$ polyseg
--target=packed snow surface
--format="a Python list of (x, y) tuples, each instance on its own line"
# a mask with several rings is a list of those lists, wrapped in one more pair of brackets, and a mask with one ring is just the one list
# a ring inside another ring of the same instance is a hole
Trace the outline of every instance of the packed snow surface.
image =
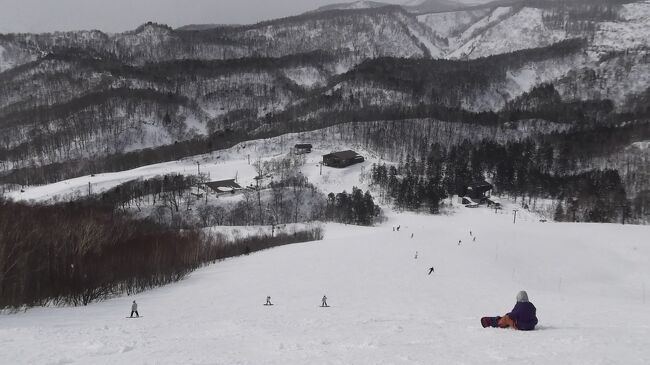
[[(134, 296), (117, 298), (83, 307), (39, 308), (0, 317), (0, 359), (7, 364), (428, 364), (650, 364), (650, 304), (644, 293), (650, 277), (649, 227), (602, 224), (541, 223), (532, 216), (521, 212), (515, 225), (510, 209), (499, 215), (485, 208), (469, 209), (460, 206), (453, 215), (435, 216), (389, 212), (389, 220), (373, 228), (327, 224), (324, 241), (290, 245), (216, 263), (196, 271), (181, 282)], [(536, 331), (524, 332), (480, 327), (480, 316), (504, 314), (513, 307), (518, 290), (527, 289), (531, 301), (537, 306), (540, 322)], [(141, 319), (127, 319), (132, 300), (138, 300)], [(319, 308), (322, 295), (327, 295), (330, 308)], [(268, 294), (275, 306), (262, 306)], [(431, 265), (436, 269), (432, 275), (426, 275)]]

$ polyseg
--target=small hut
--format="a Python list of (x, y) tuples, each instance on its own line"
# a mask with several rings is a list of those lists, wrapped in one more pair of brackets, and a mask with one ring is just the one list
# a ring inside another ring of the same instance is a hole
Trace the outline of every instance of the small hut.
[(312, 144), (301, 143), (299, 144), (295, 144), (294, 148), (293, 149), (294, 154), (304, 154), (311, 153), (312, 149)]

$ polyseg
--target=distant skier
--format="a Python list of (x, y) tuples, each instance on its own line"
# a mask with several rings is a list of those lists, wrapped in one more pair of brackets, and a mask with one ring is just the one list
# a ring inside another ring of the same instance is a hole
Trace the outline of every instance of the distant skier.
[(476, 236), (473, 237), (473, 242), (476, 242)]
[(534, 329), (538, 322), (536, 315), (536, 308), (528, 299), (527, 291), (520, 291), (517, 295), (517, 302), (511, 312), (501, 317), (485, 317), (481, 318), (481, 323), (484, 328), (489, 327), (510, 328), (527, 331)]
[(458, 241), (458, 246), (462, 245), (461, 244), (461, 240)]
[(434, 271), (434, 267), (431, 267), (429, 270), (428, 275), (431, 275)]
[(469, 234), (471, 236), (472, 236), (472, 232), (470, 229)]
[(412, 239), (414, 237), (414, 233), (412, 233), (410, 238)]
[(401, 225), (398, 225), (396, 230), (399, 232)]
[(322, 302), (321, 307), (329, 307), (329, 305), (327, 303), (327, 297), (324, 295), (322, 299)]
[(418, 257), (418, 251), (416, 251), (414, 258), (415, 259), (419, 258)]
[(138, 308), (136, 301), (134, 300), (131, 307), (132, 311), (131, 310), (130, 318), (134, 318), (133, 317), (134, 312), (138, 318), (139, 317)]
[(274, 305), (271, 302), (271, 297), (269, 296), (267, 296), (265, 305)]

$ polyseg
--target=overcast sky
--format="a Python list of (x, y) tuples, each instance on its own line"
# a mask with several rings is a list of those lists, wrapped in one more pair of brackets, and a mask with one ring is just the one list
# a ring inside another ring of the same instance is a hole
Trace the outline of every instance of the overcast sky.
[[(238, 24), (253, 23), (258, 21), (299, 14), (323, 5), (349, 1), (331, 0), (0, 0), (0, 33), (19, 32), (45, 32), (59, 30), (97, 29), (108, 32), (119, 32), (133, 29), (149, 20), (176, 27), (187, 24), (208, 23), (219, 23)], [(403, 3), (405, 0), (386, 0), (390, 3)]]

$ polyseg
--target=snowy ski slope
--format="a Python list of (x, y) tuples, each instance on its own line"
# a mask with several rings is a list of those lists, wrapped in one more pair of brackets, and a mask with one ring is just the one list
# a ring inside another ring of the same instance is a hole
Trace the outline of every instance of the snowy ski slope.
[[(596, 224), (541, 223), (526, 214), (513, 225), (511, 214), (497, 214), (484, 208), (474, 209), (459, 207), (454, 215), (440, 216), (389, 213), (389, 221), (372, 228), (328, 224), (324, 241), (286, 246), (224, 261), (196, 271), (184, 281), (132, 297), (123, 297), (79, 308), (39, 308), (12, 315), (0, 315), (0, 358), (3, 364), (497, 364), (507, 362), (521, 364), (650, 364), (650, 299), (643, 296), (650, 277), (649, 227)], [(480, 328), (479, 319), (482, 315), (496, 315), (510, 310), (520, 289), (525, 289), (538, 309), (539, 329), (532, 332)], [(142, 319), (126, 319), (133, 299), (138, 302)], [(326, 293), (331, 308), (319, 308), (322, 295)], [(274, 307), (262, 306), (267, 295), (271, 295)], [(470, 240), (469, 229), (478, 237), (476, 243)], [(436, 267), (433, 276), (426, 275), (430, 266)], [(401, 224), (399, 233), (391, 229)]]
[[(452, 215), (434, 216), (392, 212), (385, 207), (388, 221), (371, 228), (326, 223), (324, 241), (286, 246), (228, 260), (198, 270), (182, 282), (130, 297), (122, 297), (80, 308), (38, 308), (14, 315), (0, 314), (0, 364), (440, 364), (499, 364), (507, 361), (519, 364), (650, 364), (650, 299), (646, 293), (650, 280), (650, 227), (601, 224), (539, 223), (539, 217), (520, 209), (516, 225), (512, 221), (512, 204), (506, 201), (501, 215), (485, 208), (471, 209), (456, 207)], [(95, 193), (128, 180), (173, 172), (195, 174), (197, 160), (213, 180), (238, 177), (242, 186), (252, 182), (256, 172), (247, 160), (279, 158), (296, 142), (318, 141), (301, 171), (324, 192), (350, 190), (352, 186), (367, 187), (360, 177), (377, 158), (371, 152), (342, 142), (336, 135), (315, 132), (247, 142), (217, 153), (110, 174), (99, 174), (39, 187), (26, 187), (24, 193), (14, 192), (15, 199), (45, 201), (84, 194), (89, 181)], [(479, 317), (502, 314), (512, 309), (517, 291), (526, 289), (540, 316), (539, 331), (527, 333), (480, 328)], [(366, 156), (367, 162), (344, 169), (324, 168), (321, 176), (317, 164), (323, 153), (352, 148)], [(144, 319), (125, 319), (135, 298)], [(327, 294), (331, 308), (318, 308), (323, 294)], [(231, 232), (244, 227), (214, 227), (215, 231)], [(267, 295), (271, 295), (274, 307), (263, 307)], [(436, 267), (433, 276), (426, 275), (430, 266)], [(478, 239), (473, 243), (470, 229)]]

